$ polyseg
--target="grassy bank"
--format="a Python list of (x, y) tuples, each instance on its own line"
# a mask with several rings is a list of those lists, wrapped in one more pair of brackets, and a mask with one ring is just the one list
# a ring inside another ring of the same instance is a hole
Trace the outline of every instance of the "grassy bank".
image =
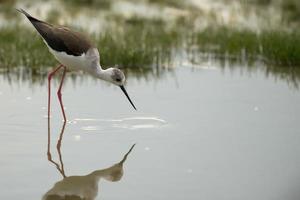
[[(163, 29), (164, 23), (150, 22), (145, 23), (137, 19), (123, 23), (124, 28), (118, 31), (114, 30), (108, 31), (100, 35), (93, 35), (93, 41), (96, 42), (100, 50), (101, 58), (101, 65), (105, 68), (112, 66), (117, 66), (123, 69), (126, 73), (139, 78), (158, 78), (163, 75), (169, 70), (173, 70), (167, 66), (172, 65), (174, 58), (193, 63), (195, 58), (199, 61), (206, 59), (200, 56), (204, 54), (210, 56), (216, 61), (227, 67), (242, 66), (248, 68), (248, 70), (254, 70), (258, 67), (262, 67), (257, 61), (265, 63), (266, 68), (265, 72), (267, 76), (271, 75), (285, 80), (294, 87), (299, 88), (300, 76), (300, 33), (297, 31), (292, 32), (272, 31), (265, 31), (258, 34), (250, 31), (237, 30), (229, 29), (224, 27), (214, 28), (208, 28), (201, 32), (191, 34), (187, 34), (183, 31), (167, 30)], [(44, 80), (49, 67), (53, 67), (57, 63), (35, 31), (18, 27), (15, 29), (2, 29), (0, 32), (0, 40), (1, 44), (0, 53), (0, 67), (2, 72), (9, 74), (14, 73), (18, 78), (31, 79), (35, 82), (40, 82)]]
[[(161, 23), (148, 21), (146, 22), (139, 19), (135, 19), (121, 23), (120, 30), (109, 30), (99, 35), (91, 35), (92, 41), (96, 43), (101, 55), (101, 65), (105, 68), (112, 66), (117, 66), (129, 73), (142, 76), (158, 75), (157, 71), (163, 71), (162, 66), (166, 65), (171, 62), (172, 50), (178, 48), (182, 36), (180, 32), (168, 31), (163, 28)], [(52, 67), (58, 63), (50, 53), (38, 34), (33, 29), (17, 26), (13, 28), (5, 28), (0, 30), (0, 68), (4, 69), (8, 71), (16, 67), (24, 67), (33, 71), (33, 73), (44, 73), (48, 67)]]
[[(224, 27), (216, 28), (209, 28), (197, 33), (189, 34), (173, 30), (168, 30), (163, 29), (162, 25), (143, 23), (129, 22), (119, 31), (114, 30), (108, 31), (100, 35), (94, 35), (93, 39), (97, 44), (100, 49), (101, 57), (101, 64), (104, 66), (111, 66), (118, 65), (136, 71), (155, 66), (160, 66), (168, 64), (172, 61), (172, 51), (187, 49), (197, 46), (198, 52), (207, 52), (217, 55), (216, 58), (229, 58), (234, 59), (238, 62), (246, 59), (250, 61), (260, 60), (269, 65), (300, 67), (300, 31), (293, 31), (289, 32), (279, 31), (263, 31), (259, 33), (243, 30), (235, 30)], [(48, 51), (44, 44), (36, 33), (20, 27), (4, 29), (0, 30), (0, 40), (1, 44), (0, 53), (0, 63), (1, 67), (24, 66), (29, 66), (32, 68), (38, 68), (42, 66), (51, 66), (55, 64), (55, 61)], [(188, 44), (183, 47), (183, 43)]]
[(260, 33), (256, 33), (246, 30), (237, 30), (229, 29), (225, 27), (220, 28), (210, 28), (194, 35), (193, 42), (197, 43), (201, 51), (208, 52), (222, 56), (226, 56), (229, 58), (235, 59), (238, 61), (246, 59), (250, 61), (256, 60), (260, 60), (264, 62), (268, 65), (285, 66), (289, 66), (300, 67), (300, 31), (293, 31), (289, 32), (283, 31), (263, 31)]

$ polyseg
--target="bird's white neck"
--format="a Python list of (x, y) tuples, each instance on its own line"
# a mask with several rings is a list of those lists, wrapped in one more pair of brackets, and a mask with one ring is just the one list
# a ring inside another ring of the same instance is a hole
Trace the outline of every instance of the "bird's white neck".
[(96, 68), (94, 69), (96, 69), (96, 73), (92, 72), (94, 73), (90, 73), (95, 77), (106, 81), (110, 81), (111, 79), (111, 72), (110, 68), (106, 69), (102, 69), (102, 68), (99, 63)]

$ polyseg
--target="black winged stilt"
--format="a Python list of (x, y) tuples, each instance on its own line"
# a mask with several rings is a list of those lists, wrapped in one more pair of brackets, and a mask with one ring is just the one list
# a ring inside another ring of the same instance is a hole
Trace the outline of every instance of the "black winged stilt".
[(50, 95), (51, 89), (50, 85), (52, 76), (60, 69), (63, 68), (63, 73), (62, 77), (57, 93), (63, 115), (64, 121), (66, 121), (65, 111), (63, 106), (62, 99), (61, 91), (67, 68), (71, 70), (81, 70), (95, 77), (111, 83), (115, 85), (119, 86), (126, 96), (135, 110), (136, 108), (125, 89), (124, 85), (125, 81), (125, 77), (124, 73), (120, 69), (114, 68), (102, 69), (100, 63), (100, 57), (98, 49), (85, 37), (81, 34), (66, 27), (53, 25), (35, 18), (22, 9), (16, 9), (25, 15), (29, 20), (35, 28), (40, 35), (54, 57), (59, 61), (60, 65), (50, 72), (48, 76), (48, 119), (50, 116)]

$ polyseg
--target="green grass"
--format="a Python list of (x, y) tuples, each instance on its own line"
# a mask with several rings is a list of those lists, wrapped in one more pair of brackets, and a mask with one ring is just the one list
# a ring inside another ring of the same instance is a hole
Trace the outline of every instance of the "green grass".
[(53, 57), (52, 57), (39, 37), (35, 34), (30, 31), (22, 29), (19, 27), (14, 28), (1, 29), (0, 34), (0, 44), (1, 42), (0, 51), (0, 73), (5, 74), (4, 78), (6, 78), (8, 82), (16, 82), (24, 80), (29, 81), (35, 84), (43, 84), (46, 76), (48, 67), (52, 67), (57, 64)]
[(263, 60), (267, 64), (285, 66), (300, 66), (300, 31), (294, 31), (290, 32), (282, 31), (263, 31), (260, 33), (256, 33), (246, 30), (236, 30), (223, 27), (216, 28), (209, 28), (200, 33), (196, 33), (194, 41), (197, 43), (201, 51), (208, 51), (220, 55), (228, 55), (238, 60), (242, 59), (255, 60)]
[(267, 61), (276, 65), (299, 66), (300, 66), (300, 33), (299, 31), (295, 31), (290, 33), (277, 31), (272, 31), (268, 32), (269, 31), (262, 33), (260, 37), (260, 43), (262, 46), (263, 50), (262, 54), (267, 60)]
[(97, 7), (99, 9), (107, 9), (111, 6), (111, 2), (114, 0), (64, 0), (63, 2), (67, 4), (72, 7), (83, 7), (81, 6), (88, 7)]
[(41, 66), (46, 66), (53, 65), (55, 62), (46, 48), (44, 44), (41, 40), (37, 34), (27, 30), (19, 27), (14, 27), (16, 28), (11, 28), (1, 29), (0, 34), (1, 45), (0, 52), (0, 66), (3, 68), (8, 68), (16, 66), (29, 66), (34, 69), (35, 69)]
[[(161, 23), (157, 23), (156, 21), (145, 23), (139, 19), (134, 19), (135, 22), (129, 21), (122, 22), (124, 27), (118, 31), (114, 30), (108, 31), (100, 35), (91, 35), (92, 39), (97, 45), (100, 51), (101, 61), (101, 65), (105, 68), (116, 66), (123, 69), (127, 73), (144, 77), (153, 75), (157, 76), (157, 68), (161, 69), (160, 72), (164, 71), (161, 67), (171, 61), (171, 50), (176, 47), (180, 37), (179, 33), (171, 31), (167, 31), (163, 28)], [(0, 68), (10, 70), (16, 67), (24, 67), (32, 70), (33, 73), (45, 73), (48, 67), (52, 67), (58, 63), (55, 60), (48, 50), (46, 46), (36, 32), (25, 28), (16, 27), (12, 28), (5, 28), (0, 31)]]
[(183, 0), (147, 0), (148, 3), (150, 3), (154, 4), (167, 6), (175, 8), (183, 8), (187, 6), (187, 3)]
[[(250, 61), (261, 60), (270, 65), (300, 67), (300, 31), (289, 32), (277, 31), (264, 31), (258, 34), (247, 30), (235, 30), (224, 27), (206, 29), (202, 32), (194, 33), (192, 37), (184, 33), (173, 30), (165, 30), (162, 24), (156, 22), (150, 23), (144, 23), (135, 21), (125, 22), (124, 28), (118, 31), (112, 30), (106, 32), (98, 36), (94, 36), (94, 40), (99, 48), (101, 56), (101, 64), (105, 67), (118, 65), (128, 71), (137, 71), (151, 70), (152, 66), (164, 65), (172, 61), (172, 51), (185, 48), (181, 44), (186, 43), (187, 49), (192, 46), (197, 46), (199, 51), (204, 52), (209, 52), (216, 55), (234, 58), (238, 61), (246, 59)], [(52, 56), (48, 51), (45, 45), (36, 33), (16, 27), (14, 28), (8, 28), (0, 30), (0, 40), (1, 44), (0, 53), (0, 67), (7, 68), (14, 66), (29, 66), (33, 69), (38, 69), (44, 66), (53, 66), (56, 62)]]
[[(165, 30), (160, 23), (148, 24), (150, 23), (134, 22), (130, 21), (125, 24), (123, 29), (119, 31), (111, 30), (104, 33), (99, 36), (95, 36), (94, 40), (99, 48), (101, 56), (101, 64), (104, 66), (111, 66), (118, 65), (122, 67), (137, 71), (143, 68), (150, 68), (154, 65), (168, 63), (171, 59), (171, 50), (183, 48), (182, 43), (188, 43), (187, 48), (196, 44), (200, 52), (209, 52), (216, 55), (226, 55), (230, 57), (236, 58), (237, 61), (242, 59), (255, 60), (262, 60), (271, 65), (290, 66), (300, 67), (300, 31), (284, 32), (286, 31), (264, 31), (258, 34), (247, 30), (235, 30), (224, 27), (214, 28), (208, 28), (201, 32), (194, 33), (191, 40), (187, 34), (173, 30)], [(4, 29), (0, 30), (0, 40), (1, 44), (0, 53), (0, 63), (1, 67), (18, 66), (30, 66), (34, 68), (42, 66), (52, 66), (55, 62), (44, 44), (36, 33), (16, 27)]]
[(155, 61), (161, 57), (163, 57), (167, 59), (170, 55), (170, 51), (178, 46), (178, 41), (182, 40), (181, 39), (181, 33), (176, 32), (172, 31), (173, 30), (168, 31), (163, 28), (164, 24), (158, 23), (156, 21), (147, 23), (136, 20), (125, 23), (124, 28), (121, 32), (117, 32), (113, 30), (108, 31), (100, 36), (98, 42), (98, 46), (101, 47), (101, 54), (103, 59), (101, 59), (102, 64), (106, 65), (110, 65), (117, 64), (125, 66), (129, 66), (132, 68), (139, 68), (142, 66), (150, 66), (155, 63)]

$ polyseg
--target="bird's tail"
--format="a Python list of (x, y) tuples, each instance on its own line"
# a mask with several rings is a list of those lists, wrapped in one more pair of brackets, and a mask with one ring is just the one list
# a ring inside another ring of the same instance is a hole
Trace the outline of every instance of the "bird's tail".
[(41, 20), (39, 20), (31, 16), (31, 15), (21, 8), (19, 9), (15, 9), (18, 11), (23, 14), (32, 22), (32, 21), (36, 21), (41, 22)]

